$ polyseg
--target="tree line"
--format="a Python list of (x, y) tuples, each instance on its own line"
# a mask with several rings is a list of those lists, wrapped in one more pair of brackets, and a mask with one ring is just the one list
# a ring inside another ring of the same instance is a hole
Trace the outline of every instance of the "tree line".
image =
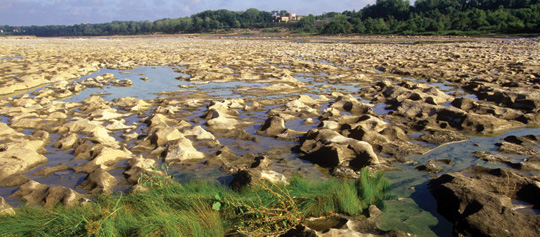
[(194, 33), (211, 32), (217, 30), (230, 30), (234, 28), (267, 28), (279, 26), (280, 25), (273, 22), (274, 15), (287, 14), (285, 10), (269, 12), (251, 8), (244, 11), (232, 11), (226, 10), (206, 11), (195, 14), (189, 17), (173, 18), (166, 18), (154, 21), (114, 21), (109, 23), (91, 24), (61, 25), (33, 26), (21, 26), (17, 27), (9, 26), (0, 26), (0, 30), (4, 30), (4, 34), (46, 36), (91, 36), (114, 35), (135, 35), (161, 33), (171, 34), (174, 33)]
[(351, 33), (370, 34), (466, 34), (489, 33), (540, 33), (540, 0), (416, 0), (413, 6), (408, 0), (377, 0), (374, 5), (369, 5), (359, 11), (346, 11), (338, 15), (321, 29), (322, 34), (347, 34)]
[(377, 0), (375, 4), (369, 5), (358, 11), (331, 12), (316, 16), (312, 15), (304, 16), (301, 20), (292, 22), (274, 22), (274, 15), (288, 15), (286, 10), (266, 12), (251, 8), (244, 11), (210, 10), (198, 13), (188, 17), (174, 18), (167, 18), (154, 21), (114, 21), (109, 23), (93, 24), (30, 26), (13, 27), (9, 26), (0, 26), (4, 34), (47, 36), (91, 36), (114, 35), (134, 35), (164, 33), (168, 34), (184, 33), (225, 32), (235, 29), (257, 28), (273, 32), (285, 28), (294, 33), (333, 34), (474, 34), (497, 33), (507, 34), (520, 33), (540, 33), (540, 0), (416, 0), (412, 6), (408, 0)]

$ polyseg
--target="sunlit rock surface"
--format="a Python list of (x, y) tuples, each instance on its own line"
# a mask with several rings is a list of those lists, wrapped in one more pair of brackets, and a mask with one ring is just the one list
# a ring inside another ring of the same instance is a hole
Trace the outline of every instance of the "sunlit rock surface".
[[(416, 167), (430, 173), (445, 174), (453, 163), (453, 159), (428, 161), (417, 164), (408, 159), (457, 142), (480, 136), (492, 136), (512, 130), (537, 126), (540, 121), (540, 61), (540, 41), (536, 38), (404, 37), (305, 37), (301, 38), (227, 37), (205, 36), (185, 36), (69, 38), (0, 39), (0, 186), (19, 188), (2, 192), (6, 199), (0, 199), (0, 213), (10, 214), (10, 194), (29, 203), (76, 205), (83, 194), (111, 193), (137, 187), (140, 175), (164, 175), (166, 170), (179, 179), (190, 177), (225, 180), (243, 171), (261, 179), (286, 183), (289, 177), (299, 174), (311, 179), (325, 179), (331, 176), (357, 178), (363, 166), (378, 170), (395, 170), (396, 164), (409, 172), (417, 172)], [(503, 141), (491, 142), (494, 148), (474, 151), (477, 160), (510, 167), (517, 172), (539, 172), (538, 133), (527, 136), (508, 136)], [(412, 219), (432, 215), (420, 210), (402, 225), (410, 225)], [(352, 222), (345, 230), (332, 230), (336, 235), (354, 233)], [(507, 182), (515, 182), (520, 175), (508, 175)], [(498, 193), (493, 200), (502, 199)]]

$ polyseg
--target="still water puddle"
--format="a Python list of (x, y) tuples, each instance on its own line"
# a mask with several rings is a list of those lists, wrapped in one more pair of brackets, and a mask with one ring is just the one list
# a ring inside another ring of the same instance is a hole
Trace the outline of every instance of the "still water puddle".
[(403, 79), (417, 83), (419, 83), (431, 86), (438, 88), (439, 90), (448, 95), (455, 95), (456, 98), (464, 97), (471, 98), (476, 100), (478, 99), (476, 95), (472, 94), (466, 92), (460, 88), (458, 86), (445, 83), (437, 82), (430, 82), (426, 80), (417, 79), (409, 78), (403, 78)]
[(449, 159), (453, 160), (451, 164), (447, 164), (437, 163), (443, 170), (435, 175), (417, 171), (414, 165), (403, 164), (393, 166), (400, 171), (392, 171), (386, 172), (386, 176), (391, 183), (392, 194), (397, 196), (395, 200), (387, 201), (385, 211), (379, 222), (379, 228), (390, 230), (397, 227), (401, 230), (417, 234), (421, 236), (451, 236), (452, 230), (452, 224), (438, 214), (436, 210), (436, 201), (431, 194), (427, 186), (430, 180), (442, 174), (461, 171), (469, 167), (477, 165), (493, 168), (498, 168), (507, 167), (506, 165), (490, 163), (478, 159), (473, 156), (475, 151), (485, 151), (496, 152), (497, 148), (494, 144), (501, 141), (505, 137), (512, 135), (518, 136), (522, 136), (530, 134), (540, 134), (540, 128), (526, 128), (508, 132), (500, 135), (489, 137), (470, 137), (470, 140), (451, 144), (437, 148), (423, 155), (414, 156), (409, 159), (420, 164), (425, 164), (428, 160)]
[[(171, 67), (138, 67), (138, 68), (123, 71), (107, 69), (102, 69), (99, 71), (80, 78), (79, 80), (84, 80), (92, 77), (96, 77), (107, 73), (111, 73), (118, 79), (122, 79), (127, 78), (133, 82), (133, 86), (127, 87), (107, 86), (103, 88), (88, 88), (78, 94), (64, 100), (67, 102), (79, 102), (94, 94), (102, 94), (102, 98), (107, 101), (111, 101), (114, 99), (125, 97), (133, 97), (138, 99), (147, 100), (156, 98), (156, 93), (167, 91), (172, 91), (179, 90), (181, 85), (192, 85), (188, 82), (174, 79), (179, 76), (184, 76), (187, 74), (178, 73)], [(140, 79), (147, 76), (147, 81)]]
[(372, 108), (374, 112), (380, 115), (388, 114), (389, 113), (394, 110), (385, 109), (387, 108), (387, 104), (385, 103), (381, 103), (377, 104)]
[(6, 57), (2, 57), (1, 56), (0, 61), (4, 60), (15, 59), (20, 59), (23, 57), (21, 56), (8, 56)]
[(0, 116), (0, 122), (7, 124), (8, 124), (8, 123), (10, 119), (9, 117), (4, 116)]

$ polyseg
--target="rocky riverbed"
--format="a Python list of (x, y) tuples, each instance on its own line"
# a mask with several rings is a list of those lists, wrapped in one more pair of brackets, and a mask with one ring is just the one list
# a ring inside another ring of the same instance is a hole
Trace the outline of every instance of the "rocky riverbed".
[[(407, 169), (432, 178), (429, 187), (439, 205), (439, 213), (452, 223), (455, 234), (476, 235), (529, 235), (540, 227), (540, 219), (536, 212), (540, 190), (540, 136), (537, 129), (530, 129), (531, 134), (503, 136), (492, 144), (494, 148), (476, 150), (467, 167), (455, 168), (456, 159), (451, 155), (422, 159), (420, 164), (412, 158), (476, 137), (495, 137), (510, 131), (538, 127), (540, 123), (540, 40), (535, 38), (401, 37), (292, 38), (234, 37), (141, 37), (0, 39), (0, 196), (0, 213), (7, 213), (20, 201), (48, 206), (58, 204), (77, 205), (95, 194), (139, 189), (138, 179), (142, 173), (150, 174), (163, 163), (168, 165), (169, 172), (179, 179), (206, 179), (229, 183), (233, 179), (267, 179), (273, 182), (287, 182), (288, 177), (298, 173), (313, 180), (334, 177), (356, 178), (363, 167), (390, 172)], [(424, 227), (439, 235), (445, 234), (433, 223)], [(397, 193), (394, 201), (407, 203), (410, 198)], [(380, 234), (385, 232), (368, 228), (360, 231)], [(415, 233), (415, 229), (396, 228), (402, 231)], [(519, 212), (526, 208), (533, 213)]]

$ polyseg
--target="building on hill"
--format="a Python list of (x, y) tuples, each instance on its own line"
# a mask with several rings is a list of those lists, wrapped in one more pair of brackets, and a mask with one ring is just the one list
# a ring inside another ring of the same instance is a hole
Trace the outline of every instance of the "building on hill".
[(287, 15), (283, 16), (278, 15), (274, 16), (274, 22), (285, 22), (294, 21), (298, 21), (303, 18), (301, 17), (303, 16), (298, 16), (294, 13), (288, 13)]

